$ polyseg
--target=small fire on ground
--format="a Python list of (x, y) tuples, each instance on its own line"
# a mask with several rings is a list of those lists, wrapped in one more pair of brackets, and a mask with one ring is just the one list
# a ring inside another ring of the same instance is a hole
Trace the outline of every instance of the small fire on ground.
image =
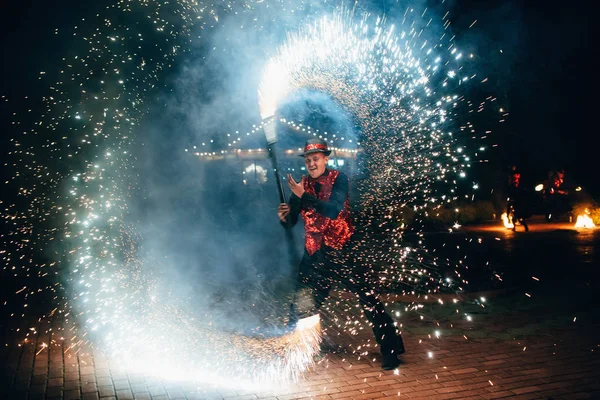
[(596, 226), (593, 222), (593, 221), (589, 216), (590, 215), (585, 215), (580, 215), (578, 216), (575, 224), (575, 228), (595, 228)]
[(501, 216), (501, 218), (505, 227), (511, 229), (515, 226), (514, 225), (509, 219), (507, 213), (503, 213)]

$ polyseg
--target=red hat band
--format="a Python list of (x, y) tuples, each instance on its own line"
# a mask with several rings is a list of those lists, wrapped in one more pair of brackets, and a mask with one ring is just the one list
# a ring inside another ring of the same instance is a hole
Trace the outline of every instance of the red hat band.
[(327, 151), (327, 145), (323, 144), (307, 144), (305, 147), (304, 152), (306, 152), (314, 150), (320, 150)]

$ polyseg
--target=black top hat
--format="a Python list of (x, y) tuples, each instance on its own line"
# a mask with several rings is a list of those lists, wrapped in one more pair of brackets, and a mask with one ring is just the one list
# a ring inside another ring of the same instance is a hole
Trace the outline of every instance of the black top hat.
[(309, 154), (320, 152), (324, 154), (325, 156), (329, 156), (331, 152), (328, 148), (327, 143), (322, 139), (318, 138), (314, 138), (308, 140), (305, 145), (303, 154), (298, 155), (303, 157)]

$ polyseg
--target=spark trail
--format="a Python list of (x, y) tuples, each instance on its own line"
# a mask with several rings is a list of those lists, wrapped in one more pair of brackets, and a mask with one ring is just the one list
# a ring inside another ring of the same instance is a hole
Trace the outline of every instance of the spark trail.
[[(140, 134), (138, 128), (149, 109), (150, 95), (163, 85), (166, 72), (197, 41), (218, 30), (225, 16), (233, 18), (237, 13), (256, 16), (255, 23), (247, 29), (258, 29), (275, 13), (288, 14), (298, 8), (282, 2), (273, 2), (274, 10), (265, 2), (221, 2), (210, 5), (182, 0), (168, 4), (156, 1), (118, 2), (106, 8), (106, 12), (73, 27), (73, 53), (57, 71), (40, 70), (40, 80), (49, 87), (42, 99), (40, 115), (26, 128), (25, 113), (16, 113), (14, 122), (22, 130), (12, 141), (7, 167), (14, 173), (4, 185), (18, 200), (3, 202), (2, 216), (10, 232), (3, 237), (4, 273), (29, 279), (28, 284), (16, 292), (10, 302), (24, 304), (14, 317), (25, 317), (27, 303), (41, 291), (51, 291), (60, 313), (79, 322), (81, 328), (101, 349), (132, 370), (176, 379), (203, 380), (230, 387), (233, 378), (242, 387), (296, 377), (309, 366), (319, 341), (304, 337), (295, 343), (266, 338), (252, 339), (218, 331), (212, 324), (210, 312), (202, 313), (184, 307), (163, 293), (161, 277), (152, 274), (145, 263), (161, 263), (145, 258), (144, 239), (126, 219), (132, 191), (140, 190), (132, 166), (136, 161), (131, 150)], [(358, 18), (343, 11), (306, 23), (289, 35), (275, 56), (268, 61), (260, 88), (262, 117), (273, 115), (285, 95), (304, 87), (327, 93), (359, 120), (362, 167), (368, 176), (360, 185), (361, 199), (357, 208), (366, 224), (352, 255), (367, 265), (390, 265), (378, 282), (382, 287), (430, 285), (426, 290), (437, 291), (445, 284), (431, 267), (439, 260), (428, 258), (427, 249), (400, 246), (402, 232), (392, 229), (383, 242), (365, 233), (403, 208), (422, 210), (432, 204), (439, 207), (455, 199), (452, 192), (437, 193), (436, 183), (450, 183), (467, 173), (474, 151), (457, 145), (456, 129), (475, 129), (461, 118), (474, 107), (460, 91), (478, 76), (469, 69), (467, 58), (445, 34), (434, 45), (414, 25), (393, 27), (382, 18)], [(354, 331), (353, 324), (341, 328)]]

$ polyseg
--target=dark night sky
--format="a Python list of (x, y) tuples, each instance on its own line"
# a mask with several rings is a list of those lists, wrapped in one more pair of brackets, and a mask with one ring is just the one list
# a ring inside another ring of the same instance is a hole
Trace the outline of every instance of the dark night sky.
[[(600, 180), (593, 162), (598, 155), (595, 122), (598, 111), (594, 100), (597, 90), (597, 32), (594, 12), (581, 1), (562, 2), (559, 7), (547, 1), (489, 0), (454, 0), (449, 2), (454, 29), (462, 43), (470, 43), (481, 58), (482, 67), (493, 82), (498, 99), (507, 106), (510, 114), (503, 131), (498, 131), (492, 142), (499, 144), (492, 156), (493, 168), (501, 175), (510, 163), (518, 163), (531, 182), (540, 181), (551, 168), (564, 167), (573, 180), (598, 196), (600, 192)], [(83, 2), (72, 0), (43, 1), (30, 0), (10, 3), (3, 2), (0, 14), (0, 36), (2, 40), (2, 79), (0, 92), (14, 99), (41, 94), (37, 78), (41, 66), (56, 64), (61, 56), (69, 51), (68, 43), (59, 43), (53, 33), (55, 28), (71, 26), (83, 16), (92, 15), (104, 7), (95, 2)], [(1, 111), (2, 125), (6, 127), (6, 120), (12, 110), (3, 105)], [(463, 29), (477, 18), (476, 29)], [(3, 128), (3, 146), (9, 130)], [(391, 7), (381, 2), (383, 9)]]

